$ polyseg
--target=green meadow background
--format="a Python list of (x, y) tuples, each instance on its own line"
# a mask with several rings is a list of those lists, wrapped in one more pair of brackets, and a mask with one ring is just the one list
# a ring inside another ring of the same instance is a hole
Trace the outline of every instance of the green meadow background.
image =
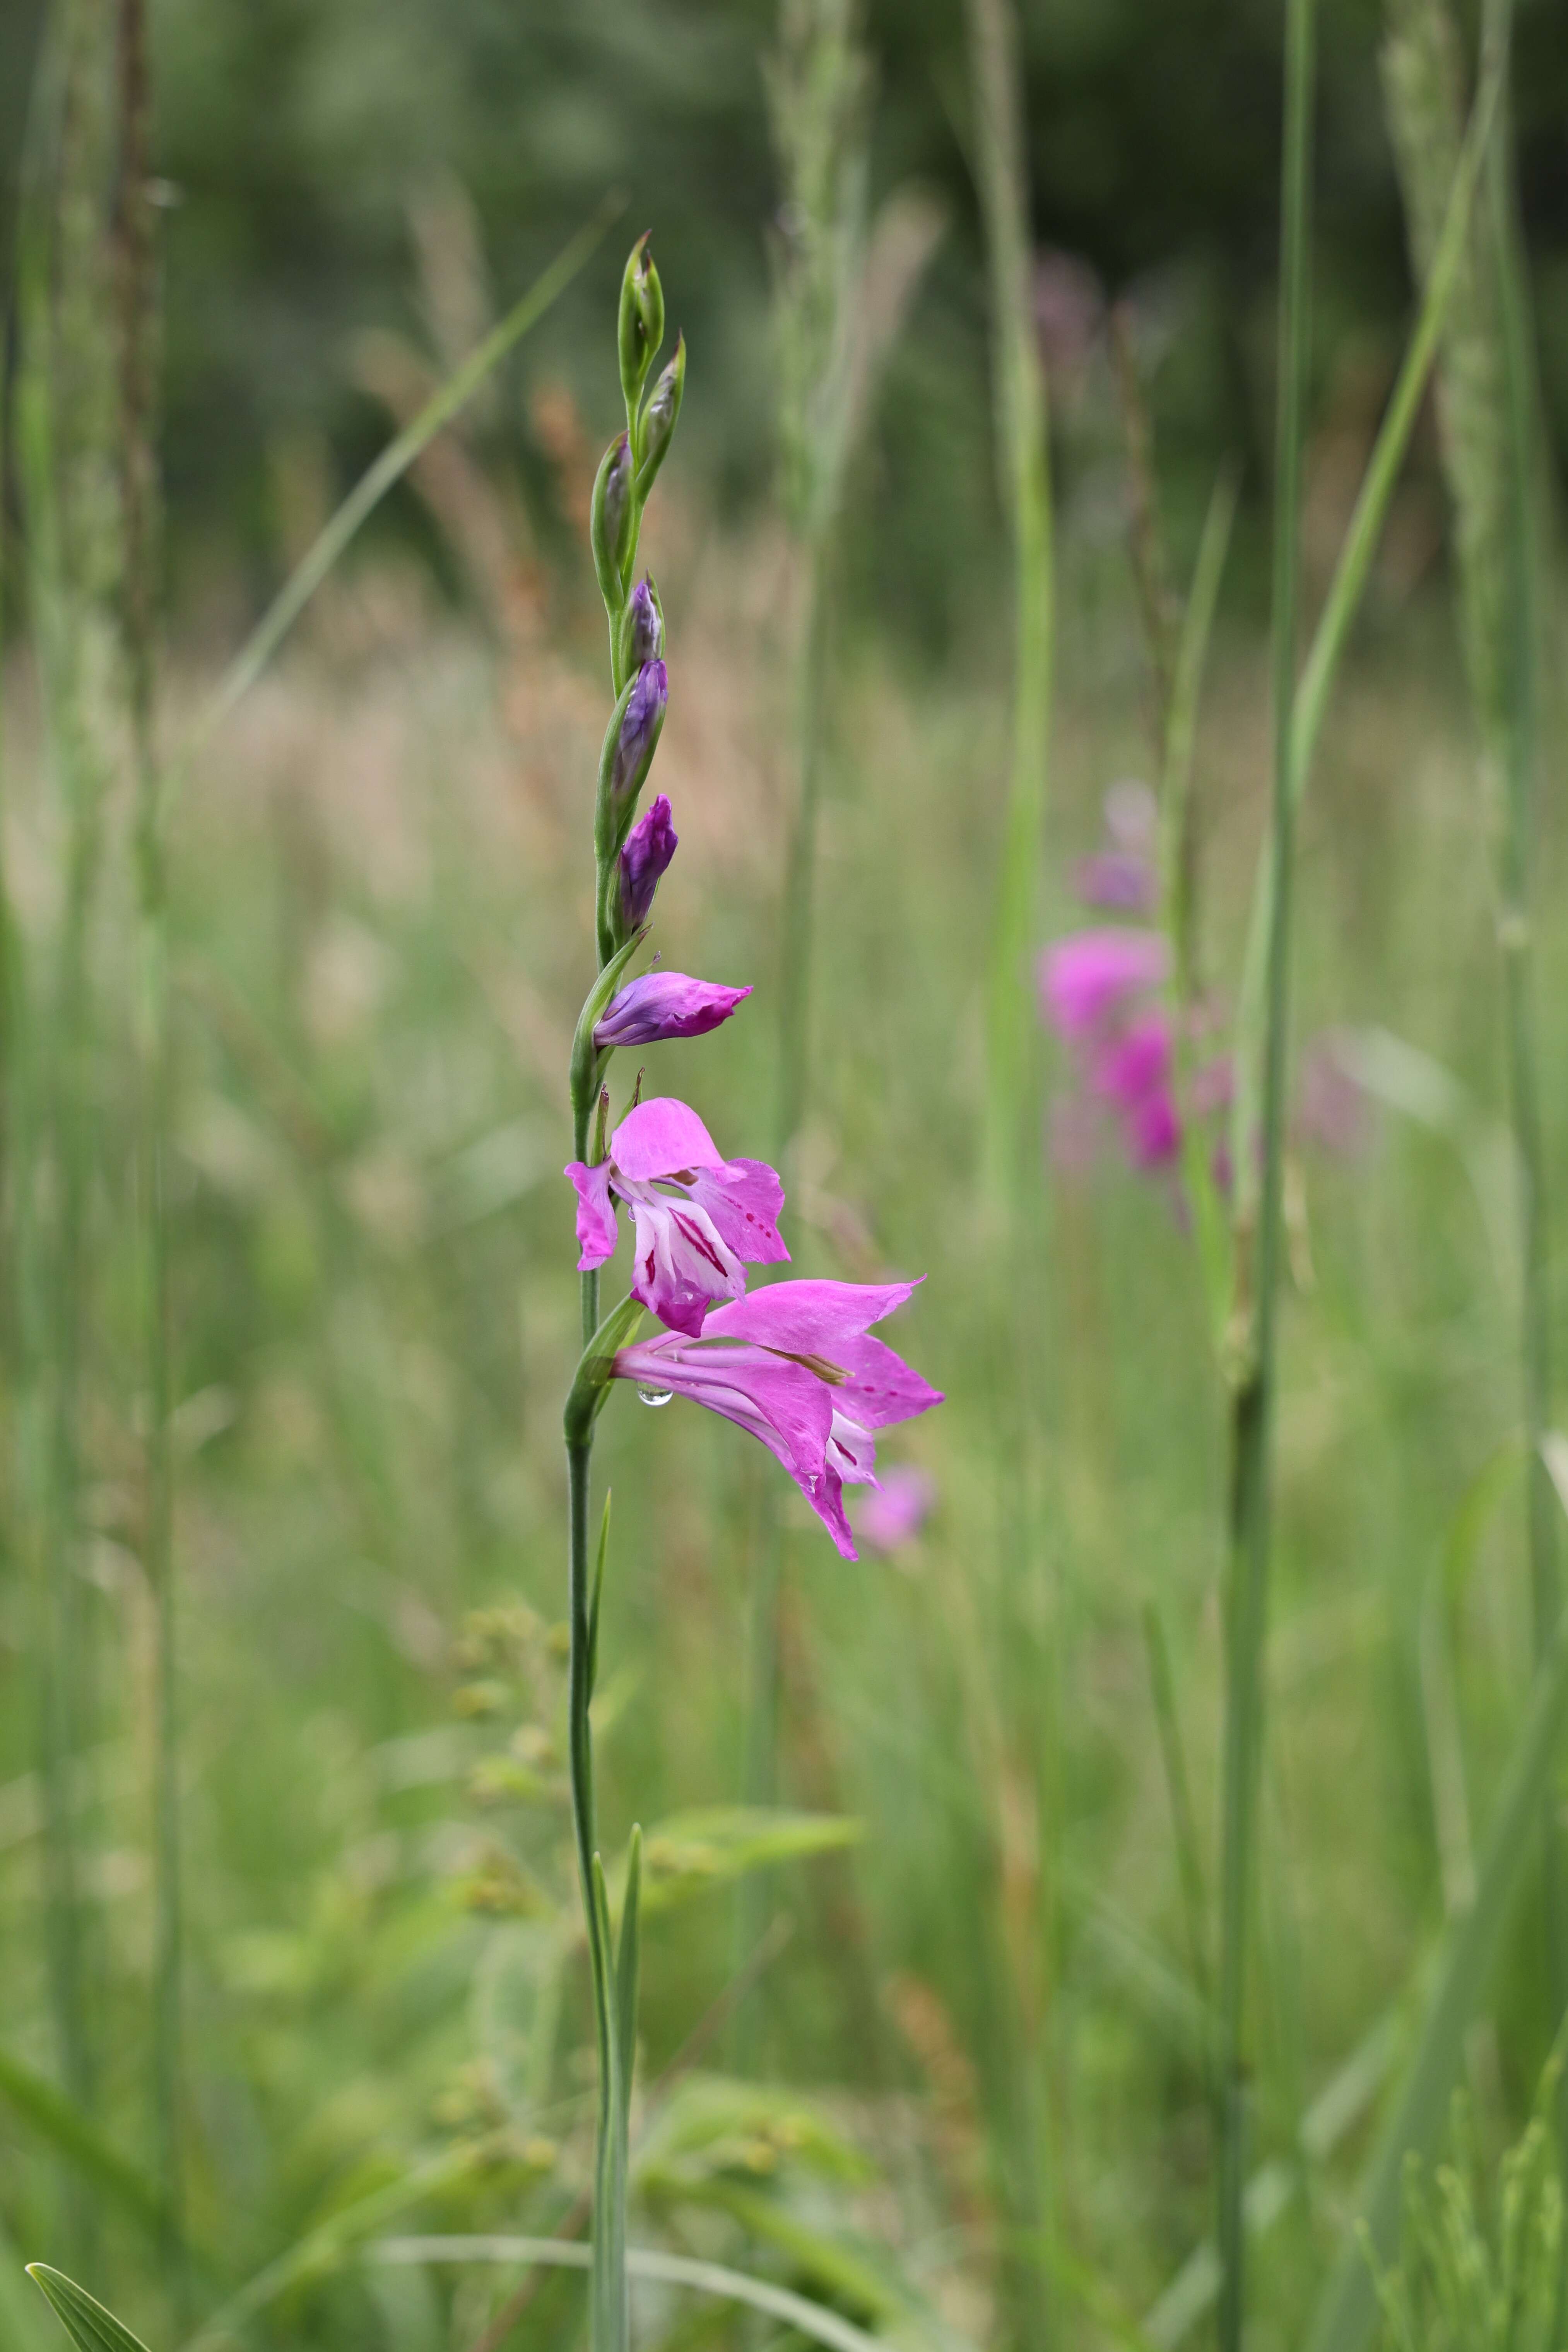
[[(774, 13), (762, 0), (160, 0), (151, 12), (163, 515), (156, 561), (157, 739), (169, 774), (166, 1170), (183, 1923), (181, 2246), (159, 2182), (158, 1611), (148, 1568), (134, 793), (113, 725), (83, 869), (72, 719), (96, 727), (92, 631), (64, 707), (51, 698), (48, 631), (95, 592), (68, 548), (50, 574), (38, 542), (26, 258), (49, 44), (28, 0), (0, 10), (0, 194), (9, 332), (0, 811), (7, 945), (0, 1469), (0, 2347), (44, 2352), (56, 2325), (19, 2265), (47, 2260), (100, 2294), (157, 2352), (196, 2340), (380, 2352), (565, 2346), (582, 2339), (581, 2282), (395, 2259), (410, 2233), (573, 2234), (589, 2175), (594, 2073), (563, 1778), (564, 1476), (560, 1408), (578, 1349), (566, 1092), (570, 1037), (591, 971), (593, 779), (609, 698), (585, 513), (592, 473), (618, 421), (614, 304), (626, 247), (651, 228), (690, 373), (643, 539), (668, 618), (670, 704), (654, 779), (681, 840), (658, 906), (666, 963), (755, 992), (720, 1034), (645, 1058), (725, 1151), (769, 1156), (778, 1082), (780, 908), (795, 789), (799, 551), (780, 498), (774, 320), (782, 194), (764, 95)], [(606, 1843), (650, 1837), (633, 2240), (755, 2271), (909, 2346), (1165, 2347), (1212, 2340), (1213, 2147), (1205, 1967), (1182, 1885), (1181, 1782), (1211, 1922), (1218, 1874), (1226, 1401), (1189, 1217), (1171, 1183), (1058, 1163), (1047, 1124), (1074, 1078), (1030, 1014), (1027, 1178), (1005, 1254), (982, 1185), (985, 985), (1010, 762), (1011, 573), (998, 482), (981, 217), (957, 0), (879, 0), (865, 21), (870, 199), (913, 185), (936, 209), (916, 279), (849, 451), (827, 565), (829, 656), (806, 1108), (784, 1224), (797, 1272), (927, 1277), (890, 1336), (940, 1388), (940, 1412), (892, 1433), (937, 1500), (918, 1538), (841, 1562), (795, 1494), (740, 1433), (616, 1393), (598, 1461), (616, 1493), (596, 1717)], [(1424, 409), (1338, 679), (1298, 842), (1296, 1067), (1328, 1051), (1358, 1074), (1356, 1117), (1338, 1150), (1293, 1142), (1287, 1179), (1268, 1743), (1258, 1817), (1251, 2352), (1297, 2344), (1342, 2242), (1447, 1921), (1467, 1900), (1531, 1677), (1512, 1168), (1491, 849), (1431, 404)], [(1106, 322), (1130, 321), (1176, 586), (1191, 577), (1204, 511), (1228, 461), (1237, 517), (1197, 709), (1201, 964), (1216, 1006), (1233, 1005), (1267, 810), (1280, 9), (1261, 0), (1022, 0), (1026, 165), (1050, 401), (1057, 651), (1037, 946), (1089, 919), (1072, 894), (1108, 789), (1160, 767), (1149, 645), (1128, 547), (1136, 484)], [(1521, 0), (1515, 25), (1514, 142), (1542, 444), (1538, 840), (1529, 870), (1551, 1245), (1546, 1297), (1568, 1358), (1568, 877), (1563, 830), (1565, 619), (1554, 530), (1568, 448), (1568, 31), (1555, 0)], [(1323, 0), (1303, 591), (1309, 626), (1325, 589), (1415, 309), (1369, 0)], [(561, 299), (380, 507), (246, 698), (205, 722), (223, 667), (363, 467), (613, 189), (626, 207)], [(1484, 2176), (1536, 2098), (1552, 2032), (1539, 1893), (1527, 1877), (1463, 2067)], [(749, 1843), (743, 1797), (752, 1628), (761, 1549), (782, 1519), (777, 1791), (804, 1850)], [(730, 2305), (638, 2289), (638, 2340), (752, 2351), (791, 2332)], [(75, 1920), (80, 2047), (61, 2046), (61, 1919)], [(50, 1238), (76, 1202), (68, 1331)]]

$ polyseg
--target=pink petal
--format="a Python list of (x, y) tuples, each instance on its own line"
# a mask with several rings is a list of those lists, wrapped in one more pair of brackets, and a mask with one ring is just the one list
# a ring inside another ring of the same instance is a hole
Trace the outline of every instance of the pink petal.
[(690, 1197), (706, 1211), (725, 1244), (743, 1261), (753, 1264), (786, 1263), (790, 1255), (778, 1232), (776, 1221), (784, 1199), (783, 1184), (773, 1169), (757, 1160), (737, 1160), (697, 1171), (689, 1189)]
[(923, 1277), (915, 1281), (888, 1285), (858, 1285), (822, 1279), (794, 1280), (770, 1285), (713, 1312), (705, 1328), (706, 1336), (746, 1340), (762, 1347), (802, 1354), (820, 1353), (833, 1361), (843, 1361), (836, 1350), (904, 1304)]
[(635, 1225), (635, 1272), (630, 1292), (668, 1327), (694, 1338), (702, 1333), (707, 1308), (715, 1298), (739, 1298), (744, 1291), (744, 1269), (721, 1238), (704, 1210), (694, 1203), (639, 1191), (630, 1202)]
[(675, 1098), (657, 1097), (645, 1101), (627, 1114), (610, 1138), (610, 1155), (619, 1171), (634, 1181), (667, 1177), (681, 1170), (722, 1165), (721, 1156), (700, 1118), (688, 1106)]
[(564, 1171), (577, 1192), (576, 1234), (582, 1253), (577, 1265), (580, 1272), (594, 1270), (606, 1262), (614, 1254), (617, 1239), (617, 1223), (610, 1192), (610, 1168), (606, 1161), (591, 1168), (581, 1162), (570, 1164)]
[(831, 1432), (826, 1459), (845, 1484), (875, 1484), (875, 1442), (871, 1431), (836, 1408), (833, 1413)]
[(888, 1345), (868, 1335), (838, 1341), (832, 1359), (849, 1377), (833, 1391), (834, 1404), (845, 1415), (871, 1430), (915, 1417), (943, 1401), (942, 1396)]

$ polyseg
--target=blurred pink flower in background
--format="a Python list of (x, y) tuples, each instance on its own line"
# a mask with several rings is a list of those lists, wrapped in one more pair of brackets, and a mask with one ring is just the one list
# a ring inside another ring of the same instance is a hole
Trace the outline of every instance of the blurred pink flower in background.
[[(1173, 1048), (1169, 1013), (1155, 999), (1169, 968), (1166, 942), (1156, 931), (1107, 928), (1073, 933), (1048, 947), (1039, 964), (1042, 1008), (1047, 1023), (1074, 1050), (1084, 1096), (1104, 1106), (1120, 1125), (1123, 1148), (1135, 1169), (1152, 1170), (1173, 1160), (1181, 1147), (1181, 1126), (1172, 1090)], [(1093, 1156), (1095, 1125), (1079, 1112), (1064, 1122), (1060, 1115), (1053, 1120), (1052, 1146), (1062, 1165), (1083, 1166)]]
[(1372, 1131), (1372, 1103), (1348, 1065), (1344, 1039), (1331, 1029), (1311, 1039), (1303, 1053), (1298, 1086), (1294, 1127), (1296, 1139), (1302, 1145), (1314, 1146), (1334, 1158), (1355, 1158), (1368, 1146)]
[(1158, 816), (1154, 795), (1147, 785), (1135, 780), (1122, 780), (1107, 790), (1103, 804), (1104, 839), (1100, 848), (1079, 863), (1074, 871), (1074, 892), (1085, 905), (1110, 911), (1148, 917), (1155, 912), (1158, 900), (1157, 847)]
[(857, 1532), (864, 1542), (879, 1552), (892, 1553), (909, 1545), (919, 1534), (936, 1497), (935, 1483), (929, 1473), (912, 1465), (897, 1465), (889, 1468), (877, 1486), (869, 1487), (857, 1514)]
[[(1079, 1083), (1050, 1106), (1048, 1140), (1052, 1161), (1064, 1171), (1084, 1174), (1103, 1148), (1109, 1119), (1129, 1165), (1145, 1174), (1169, 1169), (1181, 1155), (1184, 1129), (1175, 1097), (1175, 1016), (1163, 994), (1170, 966), (1169, 943), (1152, 924), (1090, 926), (1058, 938), (1039, 957), (1038, 976), (1042, 1017), (1070, 1050)], [(1104, 796), (1102, 847), (1075, 868), (1075, 888), (1085, 904), (1136, 915), (1157, 906), (1157, 806), (1147, 786), (1131, 780), (1114, 784)], [(1367, 1141), (1371, 1109), (1342, 1041), (1331, 1030), (1310, 1041), (1302, 1055), (1291, 1128), (1293, 1142), (1341, 1158), (1357, 1153)], [(1233, 1175), (1226, 1118), (1234, 1096), (1234, 1068), (1228, 1051), (1210, 1052), (1183, 1080), (1186, 1118), (1213, 1130), (1211, 1167), (1219, 1190), (1228, 1192)], [(1223, 1004), (1209, 997), (1185, 1009), (1181, 1034), (1194, 1055), (1227, 1024)]]
[(1137, 1001), (1163, 985), (1169, 961), (1163, 936), (1153, 931), (1108, 927), (1074, 931), (1047, 948), (1038, 966), (1042, 1008), (1049, 1024), (1069, 1043), (1094, 1042), (1125, 1016)]

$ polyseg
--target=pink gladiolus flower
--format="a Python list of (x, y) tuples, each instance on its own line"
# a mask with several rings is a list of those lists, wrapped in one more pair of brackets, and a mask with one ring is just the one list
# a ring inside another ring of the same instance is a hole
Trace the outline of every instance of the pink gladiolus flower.
[(1165, 939), (1156, 932), (1109, 927), (1076, 932), (1053, 943), (1040, 959), (1039, 976), (1042, 1007), (1047, 1020), (1064, 1038), (1074, 1041), (1091, 1036), (1125, 1011), (1131, 1000), (1163, 983), (1168, 962)]
[(911, 1465), (899, 1465), (889, 1469), (858, 1512), (858, 1530), (863, 1540), (880, 1552), (894, 1552), (915, 1539), (934, 1501), (936, 1486), (927, 1472)]
[(727, 1020), (752, 992), (750, 987), (736, 988), (708, 983), (679, 973), (654, 970), (631, 982), (617, 993), (593, 1031), (595, 1047), (633, 1046), (705, 1034)]
[(773, 1169), (751, 1160), (723, 1160), (697, 1114), (675, 1098), (653, 1098), (634, 1108), (611, 1135), (607, 1158), (594, 1168), (575, 1161), (564, 1171), (578, 1192), (579, 1272), (599, 1267), (614, 1254), (617, 1236), (616, 1201), (623, 1202), (632, 1214), (635, 1238), (634, 1276), (630, 1293), (668, 1327), (695, 1339), (712, 1301), (743, 1297), (744, 1265), (785, 1262), (789, 1255), (776, 1227), (784, 1193)]
[(887, 1345), (868, 1336), (869, 1328), (907, 1301), (917, 1284), (857, 1285), (827, 1280), (790, 1280), (752, 1293), (710, 1311), (698, 1341), (670, 1333), (622, 1349), (614, 1359), (613, 1376), (631, 1381), (658, 1402), (677, 1392), (731, 1420), (758, 1438), (788, 1471), (847, 1559), (858, 1557), (841, 1497), (844, 1484), (874, 1483), (875, 1430), (913, 1417), (943, 1400)]

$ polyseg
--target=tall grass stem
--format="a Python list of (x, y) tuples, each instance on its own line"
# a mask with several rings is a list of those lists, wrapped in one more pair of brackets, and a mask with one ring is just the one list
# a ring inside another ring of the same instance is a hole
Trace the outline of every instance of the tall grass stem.
[(994, 1209), (1015, 1202), (1021, 1180), (1033, 1018), (1026, 962), (1037, 934), (1047, 796), (1054, 646), (1053, 532), (1047, 430), (1047, 392), (1035, 323), (1018, 26), (1013, 0), (966, 0), (973, 110), (973, 145), (984, 222), (990, 285), (999, 492), (1013, 557), (1014, 659), (1010, 769), (994, 929), (988, 963), (984, 1186)]
[(1248, 2053), (1247, 1985), (1256, 1826), (1264, 1722), (1264, 1677), (1271, 1533), (1271, 1457), (1276, 1346), (1276, 1304), (1281, 1245), (1283, 1120), (1289, 1045), (1289, 991), (1294, 812), (1293, 765), (1300, 522), (1310, 317), (1311, 118), (1314, 67), (1314, 0), (1288, 0), (1285, 33), (1285, 92), (1272, 614), (1273, 764), (1271, 889), (1268, 944), (1268, 994), (1263, 1051), (1260, 1213), (1256, 1235), (1241, 1227), (1235, 1237), (1243, 1286), (1251, 1286), (1251, 1342), (1233, 1394), (1229, 1584), (1226, 1596), (1226, 1696), (1221, 1907), (1218, 2210), (1217, 2238), (1223, 2277), (1217, 2324), (1221, 2352), (1241, 2352), (1246, 2315), (1244, 2198), (1247, 2158)]
[(142, 1229), (144, 1400), (144, 1564), (155, 1614), (153, 2082), (159, 2179), (165, 2220), (165, 2264), (180, 2319), (185, 2301), (181, 2094), (183, 1935), (180, 1839), (180, 1748), (173, 1520), (172, 1381), (165, 1179), (169, 1086), (167, 895), (154, 709), (154, 586), (158, 520), (155, 445), (157, 310), (149, 144), (151, 100), (145, 0), (117, 0), (118, 174), (112, 235), (119, 345), (121, 563), (121, 612), (125, 692), (134, 782), (134, 828), (140, 974), (136, 1000), (138, 1078), (137, 1193)]

